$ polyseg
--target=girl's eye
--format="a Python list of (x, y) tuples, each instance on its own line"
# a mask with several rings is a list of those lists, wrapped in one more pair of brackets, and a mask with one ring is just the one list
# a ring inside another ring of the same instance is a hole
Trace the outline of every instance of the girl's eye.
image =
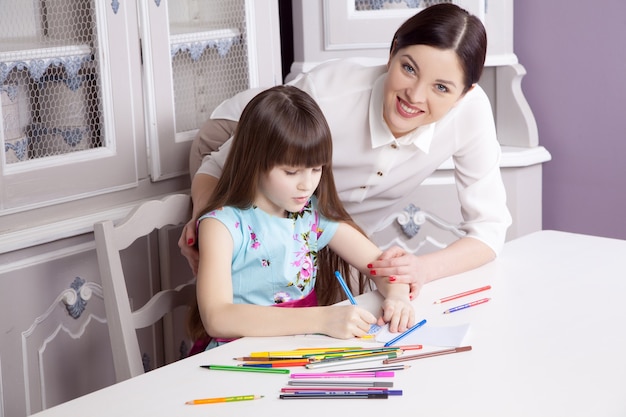
[(294, 175), (298, 172), (296, 171), (291, 171), (285, 170), (284, 172), (288, 175)]
[(312, 169), (314, 173), (315, 172), (322, 172), (323, 167), (322, 169), (322, 167), (317, 167)]

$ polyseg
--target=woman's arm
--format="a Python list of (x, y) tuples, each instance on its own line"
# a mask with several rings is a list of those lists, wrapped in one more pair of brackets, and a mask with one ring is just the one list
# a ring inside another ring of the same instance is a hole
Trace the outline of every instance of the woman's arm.
[(400, 247), (393, 247), (384, 252), (376, 261), (370, 263), (370, 273), (380, 276), (388, 276), (393, 283), (411, 284), (411, 298), (415, 298), (419, 293), (423, 285), (434, 280), (464, 272), (478, 267), (495, 259), (496, 254), (489, 246), (477, 239), (465, 237), (454, 242), (445, 248), (428, 254), (418, 256), (408, 253)]
[(198, 271), (198, 252), (196, 248), (196, 221), (200, 212), (208, 203), (217, 183), (216, 177), (203, 173), (196, 173), (204, 162), (204, 158), (224, 144), (232, 135), (238, 122), (221, 119), (209, 119), (202, 125), (191, 146), (189, 158), (189, 167), (192, 180), (191, 189), (192, 205), (193, 209), (191, 218), (183, 228), (178, 243), (181, 253), (187, 260), (195, 277)]
[(329, 243), (330, 248), (342, 258), (374, 281), (377, 288), (385, 298), (383, 305), (383, 316), (378, 320), (379, 324), (388, 323), (391, 332), (403, 331), (414, 324), (414, 310), (410, 304), (409, 291), (409, 286), (391, 284), (385, 275), (371, 275), (367, 265), (380, 256), (381, 252), (379, 248), (365, 236), (353, 227), (342, 222)]
[(353, 306), (341, 306), (286, 308), (233, 303), (233, 291), (231, 273), (231, 262), (233, 250), (233, 241), (229, 231), (220, 221), (211, 218), (200, 221), (199, 243), (201, 259), (197, 279), (197, 292), (199, 311), (207, 333), (213, 337), (224, 338), (232, 338), (246, 336), (272, 336), (314, 333), (320, 333), (342, 339), (364, 336), (376, 318), (366, 310)]

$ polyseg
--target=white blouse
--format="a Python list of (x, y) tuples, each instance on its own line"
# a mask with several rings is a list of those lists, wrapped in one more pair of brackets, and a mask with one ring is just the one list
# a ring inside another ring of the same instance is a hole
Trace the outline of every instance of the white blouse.
[[(323, 63), (289, 83), (309, 93), (316, 101), (324, 113), (333, 134), (333, 170), (338, 192), (347, 210), (366, 233), (373, 233), (390, 213), (389, 209), (402, 198), (408, 195), (449, 158), (453, 158), (456, 184), (464, 222), (460, 225), (469, 237), (479, 239), (499, 254), (504, 243), (506, 231), (512, 220), (506, 204), (506, 195), (499, 168), (501, 150), (497, 139), (491, 106), (485, 92), (478, 85), (466, 94), (452, 110), (438, 122), (423, 126), (400, 138), (395, 138), (383, 120), (383, 88), (387, 66), (367, 66), (350, 59)], [(252, 89), (243, 92), (224, 102), (212, 113), (211, 118), (237, 121), (246, 104), (262, 89)], [(230, 140), (218, 150), (205, 157), (198, 173), (219, 177), (229, 148)]]

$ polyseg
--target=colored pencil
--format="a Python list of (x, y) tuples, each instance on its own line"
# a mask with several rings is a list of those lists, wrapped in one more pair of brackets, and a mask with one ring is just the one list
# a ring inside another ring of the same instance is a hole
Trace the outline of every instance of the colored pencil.
[(280, 394), (279, 397), (281, 399), (388, 399), (388, 393), (330, 393), (290, 393)]
[(264, 373), (285, 374), (289, 374), (291, 372), (289, 369), (277, 368), (265, 368), (241, 366), (215, 365), (202, 365), (200, 367), (211, 370), (230, 371), (249, 372)]
[(354, 368), (338, 369), (328, 370), (327, 373), (346, 372), (362, 372), (362, 371), (366, 372), (387, 371), (396, 371), (403, 370), (407, 369), (411, 367), (410, 365), (393, 365), (391, 366), (368, 367), (360, 368)]
[(308, 355), (321, 354), (331, 352), (344, 351), (348, 349), (358, 349), (361, 347), (349, 347), (347, 348), (343, 347), (341, 348), (305, 348), (286, 351), (273, 351), (255, 352), (251, 352), (249, 356), (252, 357), (275, 358), (280, 357), (286, 359), (302, 358)]
[(470, 345), (461, 347), (446, 349), (430, 352), (419, 354), (411, 355), (407, 355), (397, 358), (390, 358), (382, 362), (388, 364), (425, 358), (455, 353), (463, 352), (471, 350), (472, 348)]
[(472, 302), (457, 306), (451, 308), (443, 312), (443, 314), (448, 314), (461, 310), (468, 308), (488, 302), (491, 298), (482, 298), (484, 299), (477, 300)]
[(356, 358), (334, 358), (310, 363), (304, 366), (308, 369), (315, 369), (319, 368), (337, 366), (341, 366), (351, 364), (360, 363), (393, 358), (398, 356), (394, 353), (389, 353), (385, 354), (380, 354), (370, 355), (362, 357)]
[(391, 346), (411, 333), (424, 325), (427, 321), (428, 320), (424, 319), (413, 326), (404, 332), (400, 334), (384, 344), (385, 348)]
[(434, 304), (439, 304), (456, 299), (470, 295), (487, 290), (491, 289), (491, 285), (487, 285), (482, 287), (470, 290), (460, 293), (439, 299), (434, 301)]
[(335, 275), (343, 290), (352, 305), (357, 305), (357, 303), (352, 294), (341, 274), (338, 270), (337, 272), (336, 270)]
[(192, 400), (185, 403), (189, 405), (209, 404), (213, 403), (230, 402), (253, 400), (263, 398), (263, 395), (245, 395), (241, 396), (237, 396), (221, 397), (198, 399)]

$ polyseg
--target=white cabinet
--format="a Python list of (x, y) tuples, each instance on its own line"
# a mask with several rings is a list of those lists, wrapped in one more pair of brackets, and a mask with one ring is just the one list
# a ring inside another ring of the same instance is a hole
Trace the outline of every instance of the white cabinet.
[[(133, 1), (75, 0), (5, 0), (0, 5), (0, 87), (2, 102), (0, 122), (0, 233), (21, 230), (39, 222), (31, 219), (63, 220), (104, 209), (101, 195), (113, 206), (130, 202), (142, 197), (175, 191), (188, 187), (188, 151), (196, 130), (222, 100), (250, 87), (273, 85), (282, 82), (277, 0), (137, 0)], [(80, 204), (59, 210), (54, 207), (78, 200)]]
[(46, 0), (40, 1), (9, 0), (1, 3), (0, 10), (0, 86), (2, 93), (2, 114), (0, 128), (2, 147), (0, 166), (0, 216), (12, 213), (132, 186), (137, 182), (134, 116), (136, 102), (127, 65), (129, 57), (137, 52), (128, 40), (135, 37), (131, 24), (135, 18), (135, 12), (123, 6), (115, 13), (107, 2)]
[[(286, 79), (290, 80), (302, 72), (306, 72), (324, 60), (358, 56), (365, 62), (374, 65), (387, 63), (391, 40), (397, 28), (407, 19), (423, 8), (434, 3), (451, 2), (459, 5), (481, 19), (487, 30), (488, 46), (485, 70), (479, 83), (490, 97), (499, 140), (503, 151), (501, 167), (507, 194), (508, 205), (513, 217), (513, 224), (506, 235), (509, 239), (541, 229), (541, 164), (552, 157), (539, 143), (536, 122), (521, 89), (521, 81), (526, 72), (513, 51), (513, 0), (293, 0), (294, 40), (294, 62)], [(453, 161), (445, 163), (412, 194), (396, 205), (393, 210), (401, 215), (410, 204), (455, 224), (462, 220), (453, 173)], [(388, 230), (380, 231), (382, 237), (372, 236), (377, 243), (384, 244), (401, 232), (399, 225), (389, 235)], [(438, 243), (446, 244), (457, 237), (447, 232), (432, 228)], [(408, 247), (415, 247), (416, 243), (409, 240)], [(437, 245), (428, 245), (435, 250)]]
[(188, 172), (188, 158), (189, 144), (199, 127), (217, 105), (237, 92), (254, 86), (270, 86), (281, 83), (277, 3), (265, 1), (191, 0), (167, 0), (167, 6), (153, 0), (140, 1), (144, 66), (145, 101), (147, 118), (147, 134), (151, 151), (150, 172), (154, 181)]
[[(169, 193), (185, 191), (189, 187), (188, 158), (190, 143), (198, 128), (220, 101), (248, 88), (282, 83), (277, 0), (1, 0), (0, 11), (0, 335), (0, 417), (21, 417), (114, 383), (112, 361), (92, 232), (95, 221), (123, 218), (136, 202)], [(190, 279), (191, 271), (176, 244), (181, 230), (172, 230), (165, 244), (171, 251), (164, 259), (154, 239), (130, 249), (125, 258), (138, 277), (130, 295), (140, 304), (172, 277), (172, 285)], [(183, 356), (189, 347), (177, 342), (175, 348), (164, 343), (163, 329), (149, 328), (140, 335), (149, 368)]]

